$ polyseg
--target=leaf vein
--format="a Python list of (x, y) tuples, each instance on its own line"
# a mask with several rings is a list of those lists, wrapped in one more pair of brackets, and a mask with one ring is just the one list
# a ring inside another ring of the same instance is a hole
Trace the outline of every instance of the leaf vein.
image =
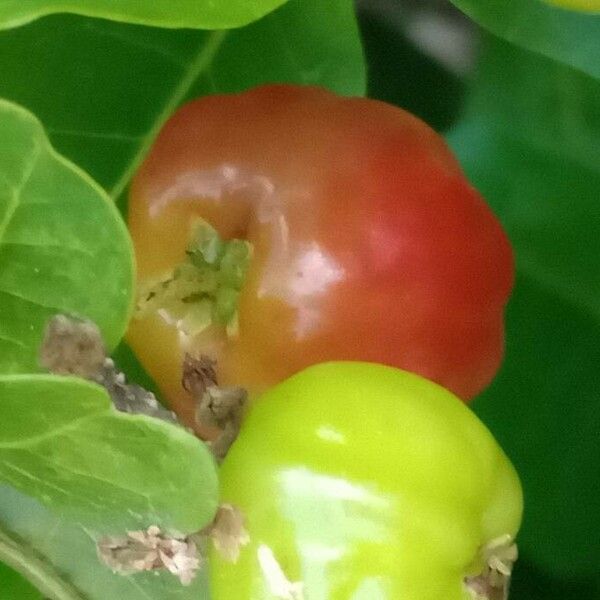
[(0, 294), (3, 294), (29, 304), (52, 311), (56, 313), (66, 312), (63, 307), (58, 307), (40, 302), (26, 297), (26, 296), (1, 288), (0, 289)]
[(25, 439), (14, 442), (4, 442), (0, 441), (0, 450), (13, 448), (18, 449), (25, 448), (31, 445), (39, 443), (56, 436), (61, 435), (70, 430), (77, 428), (87, 421), (96, 419), (99, 416), (104, 414), (106, 411), (103, 407), (102, 410), (97, 410), (91, 413), (73, 420), (68, 423), (52, 429), (41, 434), (29, 437)]
[[(3, 472), (5, 482), (9, 483), (19, 490), (19, 478), (11, 475), (2, 469), (7, 468), (18, 474), (20, 477), (36, 484), (41, 488), (46, 488), (67, 497), (73, 497), (74, 494), (52, 482), (38, 477), (33, 474), (29, 471), (18, 466), (10, 462), (4, 458), (0, 467), (0, 472)], [(86, 499), (88, 504), (93, 507), (99, 509), (104, 509), (103, 505), (84, 498), (80, 495), (77, 497), (82, 504)]]
[(16, 246), (28, 248), (36, 248), (49, 249), (64, 250), (68, 252), (78, 253), (91, 258), (95, 257), (94, 253), (82, 247), (76, 247), (65, 244), (37, 243), (18, 241), (5, 241), (1, 244), (4, 246)]
[(155, 138), (173, 112), (185, 98), (193, 85), (200, 75), (209, 68), (220, 49), (229, 31), (214, 31), (209, 35), (207, 40), (199, 50), (195, 58), (189, 65), (178, 85), (173, 90), (151, 127), (141, 139), (141, 143), (129, 162), (125, 167), (121, 176), (110, 190), (110, 195), (115, 201), (121, 195), (149, 150)]
[(143, 139), (143, 135), (127, 134), (112, 132), (103, 132), (80, 130), (61, 129), (57, 128), (47, 127), (48, 133), (54, 136), (65, 136), (78, 137), (94, 139), (101, 139), (131, 143), (138, 142)]
[(37, 143), (31, 158), (23, 170), (23, 176), (20, 182), (15, 186), (10, 186), (11, 195), (7, 210), (0, 224), (0, 249), (7, 230), (21, 204), (21, 193), (31, 177), (33, 173), (41, 151), (41, 145)]
[(27, 344), (24, 343), (19, 340), (9, 337), (6, 334), (0, 333), (0, 341), (15, 345), (21, 348), (28, 348)]

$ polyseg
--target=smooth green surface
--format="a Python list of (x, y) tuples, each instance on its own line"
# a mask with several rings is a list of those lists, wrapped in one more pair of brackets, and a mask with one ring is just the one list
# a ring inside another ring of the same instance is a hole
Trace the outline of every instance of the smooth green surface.
[(217, 500), (217, 476), (212, 456), (204, 444), (183, 429), (149, 417), (128, 415), (115, 411), (106, 392), (100, 387), (82, 380), (48, 375), (0, 376), (0, 481), (36, 498), (59, 514), (71, 515), (84, 525), (95, 526), (102, 522), (106, 534), (147, 527), (155, 524), (169, 531), (192, 532), (208, 523), (215, 512)]
[(65, 15), (48, 17), (22, 28), (0, 33), (0, 95), (20, 102), (35, 112), (45, 125), (55, 146), (91, 174), (116, 198), (120, 197), (164, 122), (184, 100), (206, 94), (238, 91), (266, 82), (291, 82), (323, 85), (342, 94), (361, 95), (365, 90), (365, 66), (351, 0), (293, 0), (250, 27), (227, 32), (171, 31)]
[(271, 552), (290, 582), (303, 582), (305, 597), (340, 600), (470, 600), (462, 581), (466, 575), (480, 572), (479, 548), (499, 536), (517, 533), (521, 514), (521, 491), (516, 472), (489, 432), (463, 403), (444, 389), (413, 374), (378, 365), (359, 363), (329, 363), (308, 368), (267, 392), (254, 405), (221, 470), (221, 499), (243, 510), (251, 542), (242, 549), (238, 564), (224, 563), (214, 552), (211, 573), (213, 600), (268, 600), (279, 597), (269, 591), (267, 571), (260, 557)]
[(525, 487), (526, 509), (520, 544), (531, 562), (554, 576), (576, 577), (597, 574), (600, 537), (592, 533), (600, 531), (600, 443), (600, 413), (598, 406), (600, 383), (600, 282), (598, 260), (600, 253), (600, 83), (576, 71), (498, 41), (488, 40), (467, 115), (449, 138), (468, 173), (500, 217), (514, 243), (518, 273), (516, 289), (507, 313), (507, 357), (498, 378), (474, 406), (515, 462)]
[[(56, 589), (70, 581), (78, 596), (69, 596), (67, 591), (49, 596), (53, 600), (135, 600), (207, 600), (205, 576), (201, 573), (189, 587), (183, 587), (175, 577), (168, 573), (148, 573), (127, 577), (114, 574), (98, 562), (95, 546), (96, 540), (103, 535), (105, 528), (111, 525), (110, 519), (96, 528), (82, 525), (54, 514), (35, 501), (7, 487), (0, 486), (0, 539), (7, 536), (18, 537), (21, 547), (34, 546), (38, 559), (46, 563), (44, 579), (47, 587), (52, 586)], [(4, 588), (0, 587), (0, 599), (5, 600), (35, 600), (39, 598), (20, 595), (6, 598), (3, 594)]]
[(222, 29), (242, 26), (256, 20), (284, 3), (285, 0), (116, 0), (4, 0), (0, 5), (0, 29), (18, 26), (43, 16), (53, 13), (69, 12), (118, 21), (130, 22), (163, 27), (185, 27), (205, 29)]
[(475, 21), (496, 35), (529, 50), (540, 53), (600, 79), (600, 14), (576, 12), (538, 0), (452, 0), (453, 3)]
[(131, 243), (123, 221), (110, 200), (99, 186), (84, 173), (53, 150), (41, 125), (31, 113), (14, 104), (0, 99), (0, 372), (11, 373), (38, 370), (38, 349), (46, 322), (55, 314), (62, 313), (89, 318), (98, 324), (109, 347), (114, 347), (124, 333), (131, 310), (133, 291), (133, 261)]

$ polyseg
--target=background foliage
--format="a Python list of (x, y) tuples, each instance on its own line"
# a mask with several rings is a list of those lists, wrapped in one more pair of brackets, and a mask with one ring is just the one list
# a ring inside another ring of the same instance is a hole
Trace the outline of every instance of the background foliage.
[[(600, 253), (600, 16), (569, 12), (534, 0), (453, 0), (456, 5), (484, 29), (470, 26), (447, 7), (396, 0), (361, 3), (360, 25), (368, 67), (368, 93), (412, 110), (445, 133), (472, 180), (480, 188), (507, 229), (515, 246), (518, 272), (516, 289), (507, 314), (507, 357), (498, 378), (473, 406), (498, 438), (523, 476), (527, 509), (520, 542), (521, 554), (510, 595), (513, 600), (575, 600), (600, 598), (600, 398), (600, 278), (597, 264)], [(58, 14), (0, 34), (0, 95), (26, 106), (42, 121), (54, 146), (96, 179), (123, 208), (127, 183), (163, 122), (180, 103), (199, 94), (239, 90), (264, 81), (319, 83), (345, 94), (363, 94), (366, 81), (358, 32), (350, 1), (293, 0), (247, 28), (225, 31), (166, 30)], [(58, 518), (35, 500), (17, 497), (13, 490), (0, 490), (0, 523), (9, 524), (36, 547), (42, 544), (14, 507), (26, 507), (32, 522), (42, 528), (53, 526), (85, 554), (85, 531)], [(425, 43), (425, 17), (468, 40), (480, 40), (477, 64), (472, 69), (442, 60), (453, 45), (435, 49)], [(39, 598), (17, 575), (0, 567), (0, 582), (6, 582), (7, 600)], [(143, 375), (125, 346), (120, 351), (131, 377)], [(54, 552), (57, 567), (73, 561)], [(189, 598), (201, 598), (202, 580)], [(147, 592), (141, 579), (134, 599)], [(160, 588), (161, 598), (168, 598), (168, 581)], [(104, 572), (104, 585), (118, 585)]]
[(245, 25), (263, 16), (285, 2), (287, 0), (221, 0), (217, 2), (210, 0), (156, 0), (150, 3), (141, 3), (136, 0), (122, 0), (117, 3), (110, 0), (87, 0), (83, 2), (79, 0), (5, 0), (0, 6), (0, 28), (18, 26), (49, 14), (65, 11), (86, 15), (121, 21), (166, 27), (195, 27), (209, 29), (233, 28)]

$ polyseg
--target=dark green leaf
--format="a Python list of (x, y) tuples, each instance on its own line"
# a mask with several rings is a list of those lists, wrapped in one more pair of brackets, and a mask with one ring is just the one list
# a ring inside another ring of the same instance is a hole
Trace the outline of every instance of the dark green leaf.
[(596, 572), (600, 553), (600, 525), (600, 412), (597, 407), (600, 384), (600, 282), (598, 260), (600, 253), (600, 162), (600, 104), (600, 83), (559, 64), (491, 39), (480, 68), (480, 74), (467, 115), (449, 138), (471, 178), (489, 200), (506, 227), (514, 243), (518, 272), (516, 289), (508, 311), (506, 360), (499, 377), (474, 406), (514, 461), (525, 485), (526, 510), (520, 544), (532, 562), (556, 573), (575, 575)]
[(0, 584), (2, 591), (2, 596), (3, 600), (44, 600), (39, 591), (35, 588), (23, 577), (15, 571), (11, 569), (6, 565), (0, 562)]
[(100, 387), (82, 380), (48, 375), (0, 376), (0, 480), (39, 500), (56, 512), (77, 519), (79, 523), (93, 527), (103, 524), (105, 534), (110, 534), (157, 525), (165, 530), (189, 533), (200, 529), (212, 519), (217, 506), (217, 474), (212, 456), (205, 445), (183, 429), (149, 417), (128, 415), (114, 410), (106, 392)]
[(108, 19), (165, 27), (190, 27), (206, 29), (222, 29), (242, 26), (258, 19), (287, 1), (285, 0), (206, 0), (153, 0), (148, 2), (137, 0), (65, 0), (4, 0), (0, 5), (0, 29), (17, 26), (54, 12), (69, 12)]
[(452, 73), (416, 47), (400, 30), (398, 24), (391, 23), (382, 15), (366, 9), (359, 13), (359, 23), (368, 65), (368, 96), (403, 108), (418, 116), (438, 131), (446, 130), (457, 118), (464, 94), (465, 83), (456, 74)]
[(43, 329), (49, 317), (57, 313), (65, 313), (88, 318), (98, 324), (109, 347), (114, 347), (125, 331), (132, 305), (133, 263), (131, 244), (127, 230), (114, 205), (99, 186), (84, 173), (53, 150), (41, 125), (34, 116), (17, 105), (0, 99), (0, 307), (0, 372), (25, 372), (38, 370), (37, 353)]
[[(37, 502), (7, 487), (0, 486), (0, 555), (8, 550), (9, 556), (2, 556), (29, 578), (53, 600), (203, 600), (208, 598), (205, 574), (201, 573), (189, 587), (183, 587), (175, 577), (165, 572), (147, 573), (124, 577), (113, 573), (99, 562), (96, 552), (96, 540), (104, 534), (104, 527), (94, 528), (59, 517)], [(7, 598), (4, 594), (4, 581), (0, 579), (0, 597), (4, 600), (39, 600), (40, 596)], [(111, 527), (110, 519), (103, 526)]]
[(126, 343), (122, 341), (112, 354), (113, 359), (120, 370), (127, 374), (128, 380), (134, 382), (146, 390), (152, 392), (155, 396), (160, 397), (159, 391), (155, 383), (143, 368), (135, 355), (131, 349)]
[(228, 32), (170, 31), (70, 16), (48, 17), (22, 28), (0, 33), (0, 95), (17, 100), (35, 112), (45, 124), (56, 147), (87, 170), (116, 198), (121, 195), (164, 122), (183, 101), (204, 94), (235, 92), (266, 82), (292, 82), (323, 85), (343, 94), (363, 94), (365, 89), (365, 67), (351, 0), (293, 0), (252, 26)]
[(541, 572), (532, 565), (525, 556), (521, 556), (516, 564), (510, 587), (510, 600), (583, 600), (600, 600), (600, 577), (577, 578), (570, 574), (566, 574), (562, 577)]
[(584, 72), (596, 78), (600, 78), (600, 14), (580, 13), (553, 6), (540, 0), (452, 0), (453, 3), (478, 23), (493, 33), (511, 42), (529, 50), (540, 53)]

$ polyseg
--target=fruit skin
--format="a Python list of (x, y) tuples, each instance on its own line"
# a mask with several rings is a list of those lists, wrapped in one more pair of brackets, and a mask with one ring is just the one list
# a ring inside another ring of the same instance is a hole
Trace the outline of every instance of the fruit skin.
[(141, 283), (168, 273), (183, 260), (194, 217), (203, 217), (225, 238), (242, 237), (253, 243), (254, 255), (239, 301), (239, 335), (230, 339), (212, 330), (195, 343), (157, 314), (133, 321), (127, 339), (172, 406), (183, 418), (190, 417), (194, 407), (180, 386), (182, 358), (185, 350), (217, 358), (220, 383), (243, 386), (255, 395), (309, 365), (330, 360), (362, 360), (395, 366), (422, 374), (469, 400), (488, 384), (497, 371), (503, 352), (503, 311), (513, 284), (513, 258), (509, 242), (497, 219), (466, 179), (444, 140), (419, 119), (400, 109), (371, 99), (339, 97), (321, 88), (271, 84), (238, 95), (203, 97), (183, 107), (166, 124), (132, 185), (128, 222), (134, 242)]
[(231, 503), (243, 512), (250, 538), (236, 564), (227, 563), (214, 549), (210, 558), (211, 597), (215, 600), (270, 600), (278, 597), (268, 592), (258, 559), (259, 547), (270, 549), (290, 582), (303, 582), (305, 600), (472, 600), (462, 585), (464, 576), (480, 573), (479, 547), (504, 534), (516, 535), (522, 515), (522, 493), (517, 474), (496, 441), (474, 414), (450, 392), (416, 375), (380, 365), (361, 363), (328, 363), (310, 367), (267, 392), (252, 407), (239, 436), (221, 467), (221, 503)]

